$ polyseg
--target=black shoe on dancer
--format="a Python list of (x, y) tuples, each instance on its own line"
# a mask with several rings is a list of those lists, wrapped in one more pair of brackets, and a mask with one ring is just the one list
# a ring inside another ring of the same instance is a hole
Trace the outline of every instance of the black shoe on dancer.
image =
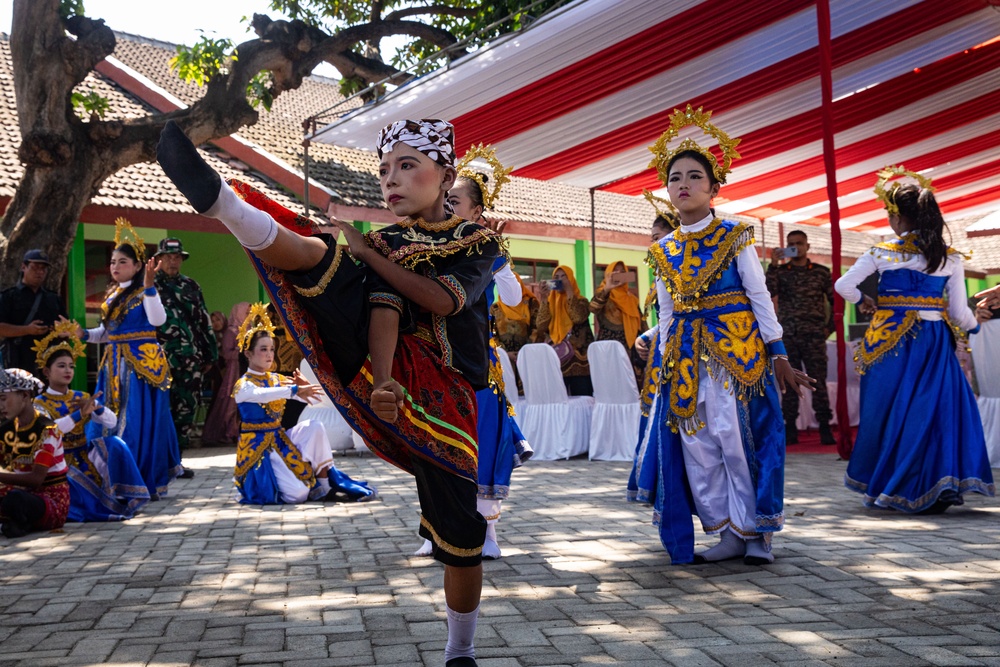
[(156, 149), (158, 162), (168, 177), (188, 200), (198, 213), (206, 213), (218, 199), (222, 183), (221, 177), (209, 166), (198, 152), (195, 146), (180, 128), (175, 121), (169, 120), (161, 133), (159, 142)]

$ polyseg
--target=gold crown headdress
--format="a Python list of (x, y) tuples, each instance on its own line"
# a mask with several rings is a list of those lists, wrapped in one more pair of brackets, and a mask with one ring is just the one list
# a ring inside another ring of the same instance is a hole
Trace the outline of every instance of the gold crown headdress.
[[(683, 151), (692, 150), (702, 154), (712, 164), (715, 177), (720, 183), (725, 183), (733, 160), (741, 158), (735, 147), (742, 141), (738, 138), (730, 138), (729, 135), (710, 122), (712, 111), (704, 112), (700, 106), (696, 111), (689, 103), (684, 111), (675, 108), (669, 119), (670, 126), (649, 149), (655, 155), (648, 168), (656, 168), (661, 181), (666, 185), (668, 178), (668, 165), (673, 157)], [(676, 148), (670, 149), (667, 145), (679, 135), (680, 131), (689, 126), (697, 126), (706, 134), (717, 141), (722, 157), (721, 163), (712, 151), (700, 145), (692, 139), (684, 139)]]
[[(497, 198), (503, 185), (510, 181), (509, 174), (513, 171), (513, 167), (505, 167), (498, 159), (494, 148), (490, 145), (479, 144), (471, 146), (456, 167), (459, 176), (468, 178), (476, 182), (481, 190), (484, 208), (493, 209)], [(472, 161), (480, 157), (493, 168), (493, 179), (492, 190), (484, 179), (482, 174), (471, 168)]]
[(886, 189), (889, 180), (898, 177), (912, 177), (922, 189), (935, 190), (931, 185), (931, 179), (921, 174), (905, 169), (903, 165), (887, 166), (877, 172), (878, 179), (874, 191), (878, 199), (882, 201), (890, 215), (899, 215), (899, 208), (895, 201), (895, 195), (902, 183), (895, 181)]
[(657, 196), (647, 189), (643, 189), (643, 196), (652, 206), (658, 215), (666, 220), (675, 222), (679, 219), (676, 207), (667, 199)]
[(146, 252), (145, 243), (128, 220), (124, 217), (120, 217), (115, 220), (116, 229), (114, 239), (115, 248), (122, 245), (130, 245), (133, 249), (139, 262), (144, 264), (146, 260), (145, 254)]
[(78, 337), (76, 332), (77, 324), (70, 319), (55, 323), (53, 330), (43, 338), (37, 340), (31, 349), (36, 352), (36, 364), (39, 369), (44, 368), (53, 354), (61, 350), (68, 350), (74, 359), (83, 357), (86, 353), (86, 345)]
[(269, 336), (273, 337), (276, 328), (273, 324), (267, 312), (266, 307), (263, 303), (258, 302), (251, 305), (249, 312), (246, 318), (239, 328), (237, 336), (238, 345), (241, 352), (249, 348), (250, 342), (255, 334), (260, 331), (266, 332)]

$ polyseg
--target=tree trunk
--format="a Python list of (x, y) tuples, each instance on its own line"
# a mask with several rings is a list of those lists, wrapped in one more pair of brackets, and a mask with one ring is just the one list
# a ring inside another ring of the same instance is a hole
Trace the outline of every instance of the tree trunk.
[(33, 248), (45, 249), (52, 262), (47, 287), (60, 292), (66, 268), (67, 257), (75, 238), (77, 226), (83, 210), (105, 177), (103, 173), (97, 174), (92, 159), (80, 159), (79, 154), (72, 164), (57, 168), (28, 167), (0, 223), (0, 285), (8, 286), (17, 282), (24, 253)]

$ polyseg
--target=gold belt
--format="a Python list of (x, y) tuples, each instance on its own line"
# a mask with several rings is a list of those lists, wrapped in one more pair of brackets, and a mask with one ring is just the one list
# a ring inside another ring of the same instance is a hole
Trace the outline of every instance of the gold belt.
[(243, 422), (242, 429), (246, 431), (254, 432), (274, 430), (280, 427), (280, 420), (274, 420), (274, 421), (262, 423), (253, 423)]
[(156, 331), (147, 331), (133, 332), (118, 334), (109, 334), (109, 340), (113, 342), (121, 342), (143, 340), (156, 340)]
[(729, 306), (738, 305), (750, 306), (751, 302), (743, 290), (732, 291), (686, 299), (679, 298), (675, 294), (674, 301), (674, 313), (684, 313), (702, 310), (707, 310)]
[(877, 307), (881, 309), (885, 308), (915, 310), (944, 310), (946, 306), (945, 298), (941, 297), (899, 296), (887, 296), (879, 295), (877, 303)]

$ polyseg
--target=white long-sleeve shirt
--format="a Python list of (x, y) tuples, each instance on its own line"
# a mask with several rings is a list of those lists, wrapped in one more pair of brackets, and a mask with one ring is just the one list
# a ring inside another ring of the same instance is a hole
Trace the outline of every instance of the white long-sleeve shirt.
[[(737, 256), (736, 263), (738, 272), (762, 336), (766, 343), (781, 341), (784, 332), (778, 321), (770, 294), (766, 286), (766, 278), (755, 249), (751, 246), (743, 249)], [(673, 300), (661, 278), (657, 277), (656, 282), (658, 301), (661, 352), (665, 352), (668, 330), (673, 311)], [(710, 214), (698, 222), (691, 225), (681, 225), (681, 230), (685, 233), (695, 233), (704, 230), (715, 218)]]
[[(261, 387), (249, 382), (243, 382), (235, 395), (236, 403), (250, 402), (255, 403), (268, 403), (272, 401), (283, 399), (290, 400), (297, 400), (301, 402), (308, 402), (296, 395), (295, 385), (290, 384), (271, 387)], [(262, 376), (267, 374), (249, 369), (248, 374)]]
[[(875, 247), (861, 256), (855, 263), (835, 284), (835, 289), (848, 302), (858, 304), (862, 299), (862, 293), (857, 286), (872, 274), (901, 269), (909, 269), (925, 273), (927, 268), (926, 258), (921, 254), (914, 255), (903, 261), (904, 255)], [(938, 277), (947, 277), (946, 292), (948, 299), (948, 314), (951, 321), (966, 331), (975, 330), (979, 325), (974, 312), (968, 307), (962, 255), (956, 253), (947, 255), (947, 260), (934, 272), (927, 275)], [(941, 311), (930, 310), (917, 311), (923, 320), (941, 320)], [(904, 238), (908, 233), (901, 234)]]
[[(106, 429), (114, 429), (117, 424), (117, 417), (114, 411), (104, 406), (100, 406), (91, 413), (91, 420), (99, 424)], [(56, 427), (64, 434), (72, 431), (76, 426), (78, 421), (73, 419), (75, 411), (55, 420)], [(47, 389), (46, 393), (57, 396), (61, 396), (60, 392), (56, 392), (51, 389)]]
[(523, 296), (523, 292), (520, 284), (512, 269), (510, 262), (507, 262), (503, 267), (494, 274), (494, 280), (496, 284), (498, 297), (503, 304), (509, 307), (513, 307), (517, 306), (521, 303)]
[[(143, 307), (147, 318), (152, 326), (157, 327), (162, 325), (167, 321), (166, 313), (158, 292), (152, 295), (144, 294), (143, 303)], [(107, 342), (107, 334), (105, 326), (101, 323), (98, 327), (86, 330), (86, 335), (85, 340), (88, 342)], [(120, 287), (124, 289), (130, 286), (132, 281), (120, 282)]]

